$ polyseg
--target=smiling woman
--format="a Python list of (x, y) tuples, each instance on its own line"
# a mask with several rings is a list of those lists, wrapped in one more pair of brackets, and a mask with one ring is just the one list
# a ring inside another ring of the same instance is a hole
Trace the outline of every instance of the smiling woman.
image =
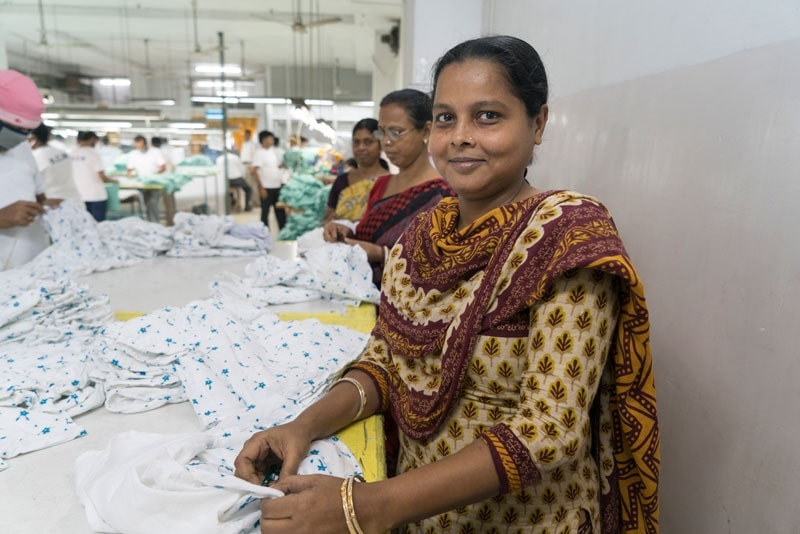
[[(312, 439), (328, 435), (357, 418), (380, 412), (392, 416), (399, 429), (398, 476), (380, 482), (361, 484), (321, 477), (284, 477), (276, 486), (290, 496), (262, 504), (262, 532), (333, 531), (380, 532), (401, 525), (405, 532), (658, 533), (659, 436), (648, 334), (649, 323), (643, 288), (607, 210), (595, 199), (569, 191), (538, 191), (525, 181), (526, 168), (547, 122), (547, 81), (539, 56), (531, 46), (515, 37), (493, 36), (460, 43), (438, 61), (434, 79), (434, 119), (430, 145), (436, 166), (458, 194), (416, 217), (387, 256), (378, 321), (364, 353), (328, 395), (288, 425), (259, 433), (249, 440), (237, 460), (237, 475), (260, 482), (269, 453), (283, 458), (285, 475), (292, 474)], [(381, 114), (381, 125), (387, 133), (395, 125)]]

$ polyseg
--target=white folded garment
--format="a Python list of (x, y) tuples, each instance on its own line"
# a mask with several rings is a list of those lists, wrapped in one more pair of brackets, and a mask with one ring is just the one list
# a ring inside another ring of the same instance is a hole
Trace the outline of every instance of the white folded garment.
[[(12, 407), (0, 407), (0, 458), (7, 459), (29, 452), (42, 449), (72, 440), (85, 435), (85, 430), (73, 421), (69, 416), (28, 409)], [(0, 470), (8, 466), (1, 462)]]
[[(239, 432), (220, 439), (208, 433), (162, 435), (126, 432), (114, 437), (105, 450), (83, 453), (76, 461), (76, 486), (79, 500), (84, 504), (90, 526), (96, 531), (150, 534), (154, 533), (231, 534), (257, 532), (260, 515), (260, 498), (281, 498), (282, 492), (263, 486), (257, 486), (233, 476), (233, 461), (250, 432)], [(341, 442), (332, 439), (314, 442), (309, 454), (300, 466), (299, 474), (327, 474), (343, 477), (362, 473), (358, 462)]]
[(216, 277), (210, 287), (212, 296), (224, 300), (261, 307), (276, 304), (300, 302), (322, 298), (339, 302), (343, 305), (356, 305), (362, 301), (378, 303), (381, 295), (372, 282), (372, 271), (362, 248), (336, 243), (315, 248), (306, 252), (305, 257), (292, 262), (269, 256), (259, 258), (246, 267), (244, 278), (226, 272)]
[(245, 238), (230, 234), (236, 225), (235, 220), (229, 216), (205, 215), (196, 215), (182, 212), (177, 214), (174, 219), (173, 235), (174, 247), (167, 252), (167, 256), (182, 257), (207, 256), (230, 256), (263, 255), (270, 251), (271, 243), (268, 236)]

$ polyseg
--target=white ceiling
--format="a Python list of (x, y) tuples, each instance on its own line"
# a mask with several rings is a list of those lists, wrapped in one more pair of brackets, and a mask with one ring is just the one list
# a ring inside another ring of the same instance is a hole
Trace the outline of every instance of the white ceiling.
[[(5, 39), (10, 66), (25, 65), (27, 70), (55, 70), (91, 76), (142, 76), (185, 79), (190, 73), (190, 64), (219, 61), (217, 32), (224, 31), (226, 62), (239, 63), (244, 59), (247, 72), (257, 77), (268, 66), (338, 66), (371, 73), (376, 35), (386, 33), (400, 20), (403, 0), (197, 0), (197, 40), (195, 36), (192, 0), (0, 0), (0, 27)], [(342, 21), (299, 32), (293, 31), (291, 24), (298, 19), (298, 12), (304, 23), (332, 17), (342, 17)]]

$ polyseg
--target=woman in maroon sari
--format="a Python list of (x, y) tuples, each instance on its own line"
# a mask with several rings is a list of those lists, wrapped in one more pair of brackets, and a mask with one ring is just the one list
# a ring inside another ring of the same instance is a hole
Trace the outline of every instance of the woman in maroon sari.
[(379, 176), (372, 188), (365, 213), (354, 232), (347, 227), (334, 221), (325, 225), (324, 238), (330, 242), (342, 241), (363, 247), (373, 268), (373, 281), (379, 286), (387, 250), (393, 246), (410, 222), (419, 213), (436, 205), (444, 197), (456, 196), (454, 192), (429, 162), (427, 145), (432, 123), (432, 101), (428, 95), (412, 88), (391, 92), (383, 98), (380, 105), (378, 130), (374, 133), (390, 161), (399, 168), (399, 174)]

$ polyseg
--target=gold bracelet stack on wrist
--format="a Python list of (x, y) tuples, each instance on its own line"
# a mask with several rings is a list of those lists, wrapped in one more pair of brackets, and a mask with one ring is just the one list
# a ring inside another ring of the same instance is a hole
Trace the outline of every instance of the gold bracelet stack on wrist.
[(346, 478), (343, 482), (340, 491), (342, 499), (342, 505), (349, 534), (364, 534), (357, 519), (354, 506), (353, 497), (353, 487), (354, 481), (365, 482), (364, 478), (359, 475)]
[(358, 411), (356, 415), (353, 420), (354, 421), (360, 420), (366, 408), (367, 400), (366, 393), (364, 388), (362, 384), (357, 380), (353, 378), (349, 377), (344, 377), (334, 382), (331, 386), (331, 390), (340, 383), (349, 383), (353, 385), (357, 388), (359, 396), (360, 402), (360, 406)]

